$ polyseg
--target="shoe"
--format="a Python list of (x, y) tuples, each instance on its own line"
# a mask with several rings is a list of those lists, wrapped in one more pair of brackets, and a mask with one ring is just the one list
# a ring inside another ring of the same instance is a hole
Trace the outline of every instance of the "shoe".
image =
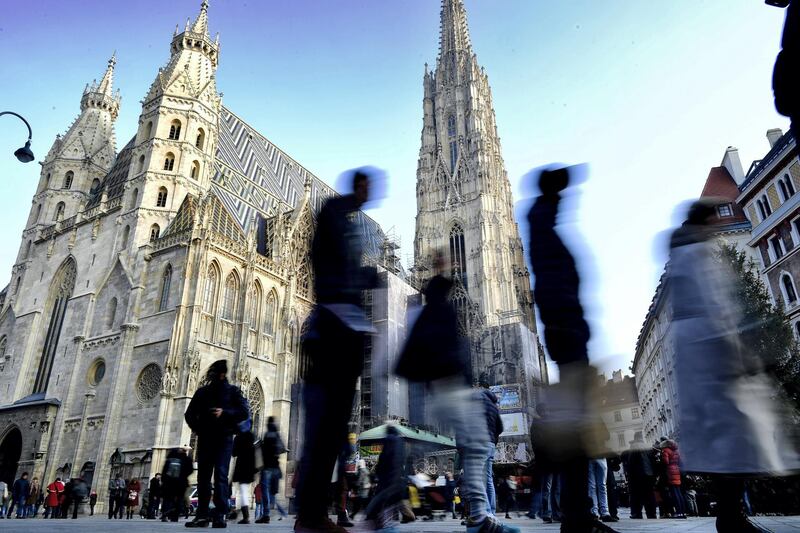
[(295, 533), (349, 533), (346, 529), (337, 525), (327, 517), (321, 519), (309, 520), (298, 518), (295, 523), (294, 528)]
[(249, 516), (249, 509), (247, 506), (243, 506), (241, 510), (242, 512), (242, 519), (237, 523), (240, 524), (248, 524), (250, 523)]
[(270, 517), (267, 515), (266, 515), (254, 521), (257, 524), (266, 524), (270, 522)]
[(749, 520), (748, 516), (741, 514), (743, 515), (725, 517), (721, 516), (717, 517), (716, 522), (716, 531), (719, 533), (772, 533), (772, 531), (757, 524)]
[(214, 521), (212, 525), (212, 528), (227, 528), (227, 522), (220, 520), (216, 521)]
[(493, 516), (487, 516), (484, 520), (476, 524), (471, 522), (469, 519), (467, 522), (467, 533), (520, 533), (520, 529), (516, 527), (506, 525), (500, 522)]
[(184, 527), (191, 528), (205, 528), (209, 526), (209, 520), (204, 518), (195, 518), (195, 520), (186, 523)]
[(604, 515), (599, 519), (603, 522), (617, 522), (619, 518), (615, 518), (610, 515)]
[(543, 522), (546, 523), (553, 523), (553, 519), (549, 517), (545, 517), (547, 518), (542, 518)]

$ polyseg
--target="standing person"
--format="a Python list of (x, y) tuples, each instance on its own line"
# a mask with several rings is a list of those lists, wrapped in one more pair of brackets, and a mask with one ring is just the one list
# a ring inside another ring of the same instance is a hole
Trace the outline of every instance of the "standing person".
[(407, 479), (403, 471), (403, 465), (405, 461), (405, 445), (396, 426), (390, 423), (386, 427), (386, 433), (376, 469), (378, 480), (377, 492), (366, 508), (366, 519), (374, 522), (376, 531), (394, 531), (392, 523), (396, 513), (396, 507), (405, 498), (407, 483)]
[(668, 489), (669, 496), (673, 509), (673, 518), (686, 519), (684, 500), (681, 489), (680, 455), (675, 441), (667, 439), (664, 443), (661, 453), (662, 460), (665, 470), (665, 479)]
[(589, 463), (589, 475), (588, 479), (589, 491), (588, 493), (592, 501), (591, 513), (594, 518), (598, 518), (605, 522), (612, 522), (613, 518), (610, 515), (608, 505), (607, 479), (608, 469), (606, 459), (602, 458), (591, 459)]
[(47, 487), (47, 495), (46, 499), (47, 513), (49, 514), (49, 518), (54, 519), (59, 517), (60, 501), (64, 490), (64, 486), (59, 476), (54, 482), (50, 483)]
[(262, 492), (260, 480), (255, 484), (255, 488), (253, 494), (253, 499), (255, 503), (254, 508), (254, 518), (257, 524), (258, 520), (262, 517), (263, 513), (263, 509)]
[(630, 443), (630, 448), (622, 454), (622, 463), (628, 486), (631, 514), (631, 519), (643, 519), (642, 509), (644, 505), (647, 519), (656, 519), (656, 504), (654, 494), (654, 489), (656, 481), (656, 472), (652, 454), (643, 441), (642, 432), (638, 431), (634, 435), (634, 439)]
[(447, 506), (447, 509), (451, 514), (452, 519), (457, 519), (456, 508), (456, 482), (452, 473), (448, 471), (445, 474), (445, 498)]
[(432, 395), (431, 403), (438, 417), (453, 427), (464, 470), (459, 491), (461, 499), (468, 507), (469, 517), (465, 523), (468, 533), (518, 533), (519, 529), (502, 524), (489, 514), (486, 482), (489, 433), (483, 394), (469, 386), (469, 355), (465, 341), (459, 329), (457, 312), (448, 297), (455, 283), (443, 274), (445, 270), (444, 251), (438, 250), (433, 260), (434, 275), (428, 282), (423, 291), (426, 303), (410, 332), (394, 373), (411, 381), (425, 383)]
[[(714, 474), (718, 498), (716, 526), (719, 532), (757, 532), (762, 530), (747, 517), (743, 509), (744, 484), (747, 477), (760, 474), (780, 475), (796, 471), (800, 466), (796, 449), (787, 438), (781, 417), (782, 408), (775, 399), (776, 384), (767, 375), (756, 347), (759, 342), (760, 324), (750, 324), (742, 331), (743, 315), (735, 295), (743, 290), (729, 264), (715, 257), (716, 248), (711, 239), (718, 203), (701, 199), (692, 205), (682, 226), (673, 232), (670, 244), (669, 282), (672, 288), (672, 327), (681, 439), (681, 458), (685, 472)], [(791, 8), (800, 7), (795, 1)]]
[(363, 265), (362, 234), (356, 221), (358, 211), (370, 197), (370, 177), (365, 171), (355, 171), (352, 179), (353, 193), (328, 199), (319, 212), (311, 253), (317, 304), (308, 323), (308, 330), (303, 339), (303, 346), (310, 362), (303, 393), (306, 417), (297, 488), (298, 513), (295, 528), (296, 532), (344, 532), (343, 528), (332, 523), (327, 514), (328, 487), (331, 475), (342, 445), (346, 440), (357, 380), (363, 367), (366, 335), (375, 331), (362, 309), (362, 291), (377, 287), (377, 270)]
[(255, 464), (255, 438), (249, 427), (249, 423), (245, 421), (245, 430), (238, 433), (234, 439), (233, 445), (232, 456), (236, 458), (232, 481), (239, 484), (239, 498), (237, 502), (242, 514), (242, 519), (237, 523), (242, 524), (250, 524), (250, 505), (249, 501), (251, 488), (252, 483), (257, 471)]
[(119, 472), (110, 483), (108, 489), (109, 501), (108, 514), (108, 518), (111, 519), (115, 518), (119, 512), (120, 501), (121, 501), (120, 493), (124, 491), (125, 485)]
[(181, 448), (173, 448), (168, 454), (162, 469), (162, 493), (163, 499), (161, 521), (165, 522), (169, 521), (177, 522), (184, 506), (185, 493), (188, 487), (188, 479), (193, 471), (192, 461), (188, 454), (189, 450), (188, 445)]
[[(38, 516), (39, 509), (44, 506), (45, 498), (45, 490), (40, 489), (39, 494), (35, 503), (34, 508), (34, 517)], [(43, 515), (46, 514), (43, 510)], [(46, 512), (46, 505), (44, 509)], [(47, 516), (42, 516), (45, 518)]]
[(161, 473), (156, 472), (153, 478), (150, 480), (148, 488), (148, 500), (147, 519), (153, 519), (157, 518), (159, 508), (161, 504), (162, 493), (161, 478)]
[(94, 516), (94, 509), (98, 498), (96, 490), (92, 489), (89, 496), (90, 516)]
[(36, 504), (41, 494), (41, 487), (38, 478), (34, 477), (31, 482), (29, 490), (28, 497), (25, 502), (26, 512), (26, 517), (35, 517), (36, 511)]
[(212, 490), (211, 480), (213, 474), (214, 482), (214, 514), (211, 521), (215, 527), (226, 527), (229, 495), (228, 472), (232, 454), (233, 436), (238, 430), (239, 424), (249, 419), (249, 408), (240, 389), (229, 383), (226, 377), (228, 369), (226, 360), (218, 360), (211, 365), (207, 376), (209, 383), (196, 391), (185, 413), (185, 419), (189, 427), (198, 435), (197, 455), (198, 471), (197, 481), (198, 487), (198, 506), (195, 519), (187, 523), (185, 527), (207, 527), (209, 523), (209, 507)]
[[(262, 461), (262, 470), (260, 474), (260, 481), (262, 501), (262, 515), (255, 523), (269, 523), (273, 496), (277, 493), (277, 489), (274, 494), (272, 490), (273, 484), (277, 486), (281, 477), (281, 473), (279, 463), (280, 456), (287, 451), (281, 438), (274, 416), (269, 416), (267, 422), (267, 430), (262, 439), (261, 445)], [(284, 512), (280, 513), (285, 516)]]
[(487, 496), (488, 504), (487, 512), (493, 516), (496, 512), (497, 502), (493, 469), (494, 469), (494, 458), (500, 435), (503, 431), (503, 425), (498, 405), (498, 397), (490, 390), (490, 386), (487, 375), (483, 374), (480, 378), (478, 384), (486, 412), (487, 428), (489, 435), (489, 440), (487, 444), (486, 475)]
[(73, 480), (71, 488), (71, 499), (73, 507), (72, 519), (77, 519), (78, 511), (79, 507), (89, 495), (89, 489), (88, 485), (82, 477), (79, 477)]
[(535, 408), (536, 416), (540, 423), (535, 422), (531, 424), (530, 434), (533, 445), (535, 459), (533, 465), (530, 509), (526, 516), (532, 519), (540, 518), (546, 523), (552, 523), (554, 518), (553, 497), (553, 489), (557, 476), (553, 462), (549, 460), (547, 452), (542, 447), (547, 435), (541, 432), (546, 425), (542, 423), (547, 415), (545, 402), (538, 401)]
[(72, 491), (73, 484), (73, 480), (71, 477), (64, 486), (62, 491), (59, 497), (59, 519), (67, 519), (69, 514), (69, 509), (71, 505), (72, 501), (73, 492)]
[(608, 468), (606, 482), (607, 489), (609, 514), (614, 522), (619, 521), (618, 513), (619, 501), (619, 497), (616, 480), (615, 473), (620, 470), (620, 460), (619, 456), (615, 454), (611, 454), (606, 460)]
[(128, 520), (132, 519), (136, 511), (139, 506), (141, 493), (141, 482), (136, 478), (132, 478), (128, 483), (126, 489), (127, 493), (125, 505), (126, 507), (126, 519)]
[(19, 478), (14, 483), (12, 487), (12, 506), (8, 512), (9, 518), (15, 504), (16, 505), (17, 511), (16, 518), (21, 519), (26, 518), (27, 503), (27, 499), (29, 495), (30, 487), (30, 483), (27, 472), (23, 472)]
[(548, 391), (552, 398), (549, 402), (549, 420), (551, 436), (543, 449), (557, 464), (563, 476), (561, 508), (563, 516), (562, 529), (566, 531), (614, 531), (610, 527), (592, 518), (590, 501), (588, 497), (588, 457), (597, 448), (599, 439), (592, 433), (597, 424), (590, 414), (593, 407), (591, 391), (596, 380), (596, 372), (590, 367), (587, 348), (590, 332), (580, 300), (580, 277), (573, 257), (556, 230), (561, 194), (570, 185), (570, 168), (541, 171), (537, 179), (540, 193), (528, 215), (530, 227), (530, 260), (535, 279), (534, 297), (544, 329), (544, 339), (548, 353), (559, 369), (560, 382)]
[(0, 519), (5, 519), (7, 511), (8, 506), (8, 502), (10, 495), (7, 484), (5, 481), (0, 480)]

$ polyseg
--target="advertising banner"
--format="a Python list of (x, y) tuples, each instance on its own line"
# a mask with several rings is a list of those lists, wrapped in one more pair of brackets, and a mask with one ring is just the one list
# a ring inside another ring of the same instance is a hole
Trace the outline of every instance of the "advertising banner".
[(522, 387), (518, 384), (509, 384), (507, 385), (499, 385), (491, 387), (490, 390), (498, 397), (498, 406), (501, 412), (501, 413), (520, 412), (524, 409), (522, 394)]

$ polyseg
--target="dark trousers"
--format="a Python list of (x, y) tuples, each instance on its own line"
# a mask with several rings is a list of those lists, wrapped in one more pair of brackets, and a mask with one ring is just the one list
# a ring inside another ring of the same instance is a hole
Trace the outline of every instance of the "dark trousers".
[(609, 513), (612, 517), (618, 517), (618, 511), (619, 501), (616, 480), (612, 469), (608, 467), (606, 484), (607, 486), (607, 493)]
[(673, 485), (672, 484), (668, 485), (670, 498), (675, 514), (680, 515), (685, 514), (685, 508), (683, 495), (681, 489), (680, 485)]
[(356, 381), (363, 365), (364, 336), (343, 326), (338, 320), (325, 315), (316, 323), (318, 337), (303, 344), (311, 360), (311, 367), (302, 393), (306, 416), (302, 455), (300, 460), (297, 493), (299, 510), (298, 517), (311, 522), (326, 519), (330, 481), (337, 458), (347, 438), (348, 426), (354, 400)]
[(162, 518), (166, 518), (175, 521), (177, 521), (182, 512), (184, 504), (184, 494), (187, 486), (186, 482), (175, 481), (168, 479), (164, 479), (163, 486)]
[(631, 517), (642, 517), (642, 507), (644, 506), (647, 518), (656, 518), (656, 504), (653, 489), (656, 479), (652, 476), (630, 476), (628, 480), (629, 484), (629, 489), (631, 512)]
[(78, 513), (78, 509), (81, 503), (82, 503), (82, 499), (79, 498), (75, 498), (72, 503), (73, 503), (73, 510), (72, 517), (73, 519), (77, 519)]
[(221, 438), (212, 437), (199, 440), (197, 453), (198, 471), (197, 476), (198, 498), (197, 519), (209, 519), (209, 507), (212, 491), (212, 474), (213, 476), (213, 493), (215, 509), (214, 521), (224, 521), (229, 511), (229, 494), (228, 473), (232, 454), (233, 440), (231, 436), (225, 436)]
[(153, 518), (155, 517), (161, 503), (161, 496), (154, 496), (150, 498), (148, 505), (147, 518)]

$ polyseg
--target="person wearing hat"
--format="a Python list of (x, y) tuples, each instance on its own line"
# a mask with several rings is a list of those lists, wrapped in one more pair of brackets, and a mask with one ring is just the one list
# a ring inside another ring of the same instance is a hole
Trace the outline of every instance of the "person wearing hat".
[(187, 523), (186, 527), (207, 527), (209, 523), (209, 507), (212, 490), (211, 480), (213, 475), (214, 514), (211, 521), (214, 528), (227, 528), (225, 521), (228, 513), (229, 492), (228, 473), (232, 455), (233, 437), (239, 430), (239, 424), (249, 419), (249, 408), (241, 390), (227, 381), (228, 368), (225, 359), (212, 363), (207, 375), (209, 383), (196, 391), (185, 413), (185, 419), (191, 430), (197, 434), (198, 492), (198, 506), (195, 520)]

